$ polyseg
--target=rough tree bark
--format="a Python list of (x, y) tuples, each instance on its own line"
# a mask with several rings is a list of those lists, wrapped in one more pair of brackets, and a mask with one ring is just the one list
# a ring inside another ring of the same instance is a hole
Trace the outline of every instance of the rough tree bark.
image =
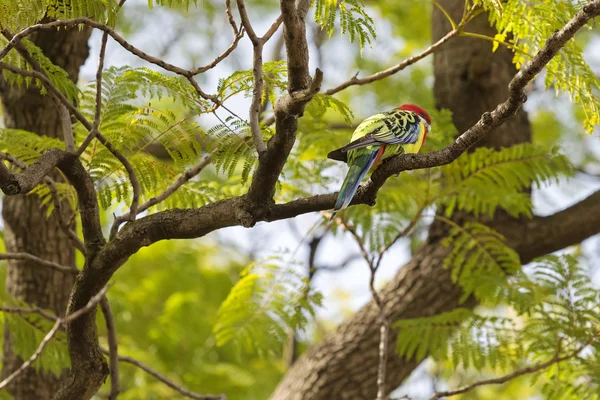
[[(4, 197), (2, 208), (2, 215), (5, 226), (5, 239), (7, 252), (26, 252), (63, 265), (75, 266), (74, 248), (68, 238), (61, 229), (55, 214), (48, 218), (37, 196), (27, 195)], [(41, 268), (32, 261), (8, 261), (6, 285), (9, 293), (16, 298), (41, 307), (51, 309), (58, 315), (64, 315), (74, 279), (73, 275), (60, 272), (47, 268)], [(7, 85), (0, 77), (0, 95), (3, 106), (5, 127), (22, 129), (48, 136), (62, 138), (62, 126), (57, 108), (50, 96), (42, 96), (36, 87), (27, 88)], [(66, 70), (73, 81), (77, 81), (80, 68), (88, 56), (88, 47), (87, 43), (91, 30), (74, 28), (60, 31), (41, 31), (29, 37), (53, 62)], [(29, 368), (9, 385), (8, 390), (15, 400), (51, 399), (58, 389), (61, 378), (47, 373), (37, 373), (34, 368)], [(4, 332), (3, 367), (1, 377), (5, 377), (20, 366), (24, 361), (13, 352), (11, 333), (7, 325)], [(58, 181), (62, 181), (61, 175), (52, 176)]]

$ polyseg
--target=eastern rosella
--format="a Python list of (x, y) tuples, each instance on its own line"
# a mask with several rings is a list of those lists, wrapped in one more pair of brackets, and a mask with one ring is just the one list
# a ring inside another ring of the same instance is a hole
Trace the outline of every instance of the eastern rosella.
[(348, 145), (328, 153), (328, 158), (347, 162), (349, 170), (342, 185), (330, 220), (333, 220), (337, 212), (344, 209), (348, 206), (356, 192), (361, 181), (372, 166), (379, 160), (406, 153), (417, 153), (425, 142), (427, 133), (431, 130), (431, 119), (427, 112), (419, 106), (407, 104), (390, 111), (377, 114), (365, 119), (355, 130)]

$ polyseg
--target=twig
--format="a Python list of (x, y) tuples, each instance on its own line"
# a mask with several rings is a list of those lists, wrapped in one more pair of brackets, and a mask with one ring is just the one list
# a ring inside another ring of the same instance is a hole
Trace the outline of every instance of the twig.
[(261, 39), (254, 44), (253, 66), (254, 84), (251, 104), (249, 110), (249, 114), (250, 126), (254, 143), (258, 152), (259, 156), (261, 156), (266, 152), (267, 148), (262, 138), (260, 127), (260, 115), (262, 94), (263, 82), (263, 58), (262, 60), (263, 43)]
[(358, 254), (349, 254), (343, 261), (336, 265), (321, 265), (315, 266), (315, 272), (326, 271), (330, 272), (339, 271), (345, 268), (352, 262), (360, 258), (362, 258), (362, 256)]
[(354, 227), (348, 224), (343, 217), (336, 217), (336, 221), (341, 227), (352, 235), (360, 249), (362, 255), (365, 261), (372, 267), (373, 261), (365, 247), (362, 239), (357, 233)]
[(379, 314), (380, 332), (379, 355), (377, 382), (377, 400), (384, 400), (387, 398), (386, 381), (388, 351), (389, 331), (389, 324), (385, 316), (383, 308), (381, 308)]
[(193, 76), (203, 73), (215, 67), (222, 61), (226, 58), (236, 49), (239, 42), (244, 35), (244, 30), (239, 30), (235, 35), (233, 40), (229, 47), (209, 63), (203, 66), (198, 67), (190, 70), (190, 74)]
[(57, 106), (59, 113), (63, 130), (63, 138), (65, 142), (65, 150), (69, 152), (75, 152), (75, 147), (72, 126), (70, 114), (67, 108), (61, 103), (57, 99)]
[(98, 61), (98, 65), (96, 75), (96, 84), (95, 111), (93, 125), (89, 132), (89, 134), (78, 149), (76, 154), (80, 157), (94, 138), (99, 130), (102, 106), (102, 76), (107, 43), (108, 33), (104, 31), (102, 38)]
[(558, 356), (558, 354), (548, 361), (537, 365), (524, 368), (498, 378), (487, 379), (479, 381), (469, 385), (464, 386), (458, 389), (435, 393), (429, 400), (436, 400), (445, 397), (454, 396), (468, 392), (480, 386), (495, 384), (502, 384), (515, 378), (524, 375), (537, 372), (553, 365), (572, 358), (578, 355), (585, 346), (582, 346), (570, 354), (563, 356)]
[(116, 400), (120, 392), (120, 379), (119, 374), (118, 351), (118, 345), (116, 329), (113, 314), (108, 300), (106, 296), (103, 296), (100, 302), (101, 309), (104, 317), (107, 331), (109, 350), (111, 389), (108, 398), (110, 400)]
[(75, 247), (85, 256), (86, 254), (86, 249), (84, 244), (74, 231), (70, 227), (70, 223), (65, 218), (63, 213), (62, 204), (55, 181), (49, 177), (45, 177), (44, 182), (49, 188), (54, 205), (58, 221), (62, 231), (67, 235)]
[(425, 210), (425, 205), (421, 206), (416, 214), (406, 227), (400, 232), (387, 244), (380, 249), (379, 255), (377, 258), (376, 266), (379, 267), (383, 257), (384, 253), (388, 251), (397, 241), (407, 236), (418, 223), (424, 210)]
[(17, 167), (21, 169), (25, 169), (27, 168), (27, 164), (15, 157), (8, 153), (2, 152), (0, 152), (0, 159), (9, 161), (11, 163)]
[[(231, 113), (231, 111), (222, 105), (216, 96), (207, 94), (202, 91), (192, 78), (196, 75), (207, 71), (213, 68), (230, 55), (236, 48), (240, 40), (243, 36), (243, 30), (238, 30), (231, 15), (230, 23), (236, 32), (232, 43), (227, 49), (208, 64), (191, 70), (187, 70), (166, 62), (159, 58), (151, 56), (130, 44), (110, 27), (92, 20), (86, 17), (77, 18), (66, 20), (61, 20), (30, 26), (17, 34), (9, 38), (10, 40), (6, 47), (0, 53), (0, 60), (24, 37), (38, 30), (42, 29), (62, 27), (71, 27), (83, 24), (102, 31), (106, 34), (110, 36), (125, 49), (140, 58), (150, 63), (157, 65), (166, 70), (185, 77), (192, 83), (195, 83), (194, 87), (198, 94), (203, 98), (211, 101), (216, 105), (224, 108)], [(82, 114), (74, 113), (75, 116), (81, 121)], [(83, 123), (84, 126), (91, 131), (91, 125)], [(2, 64), (0, 69), (5, 68), (6, 64)], [(228, 20), (230, 16), (230, 8), (228, 12)], [(63, 99), (59, 97), (60, 100), (64, 102)], [(14, 70), (11, 71), (18, 73)]]
[(45, 336), (36, 350), (31, 357), (27, 360), (17, 369), (1, 382), (0, 383), (0, 389), (4, 388), (15, 378), (19, 375), (33, 363), (34, 363), (39, 356), (40, 356), (44, 349), (52, 339), (58, 330), (62, 323), (62, 319), (58, 319), (55, 323), (51, 330)]
[(130, 221), (134, 221), (137, 213), (141, 191), (141, 187), (133, 166), (130, 162), (120, 151), (115, 148), (113, 144), (106, 139), (99, 131), (96, 131), (96, 137), (121, 163), (125, 168), (128, 174), (132, 187), (133, 193), (130, 208)]
[(356, 75), (344, 82), (326, 91), (325, 94), (332, 95), (341, 91), (351, 86), (368, 84), (388, 77), (396, 73), (417, 62), (436, 51), (440, 47), (459, 34), (466, 24), (472, 17), (476, 11), (476, 8), (472, 8), (465, 16), (456, 28), (447, 33), (447, 34), (420, 53), (406, 59), (394, 66), (363, 78), (357, 78)]
[(11, 252), (9, 253), (0, 253), (0, 260), (14, 260), (31, 261), (45, 267), (51, 268), (57, 271), (77, 275), (79, 272), (79, 270), (73, 267), (66, 266), (50, 261), (43, 259), (28, 253), (20, 252)]
[(273, 23), (270, 27), (265, 33), (262, 38), (265, 43), (268, 41), (279, 28), (281, 26), (283, 19), (282, 15), (279, 15), (278, 17)]
[(242, 21), (242, 25), (248, 34), (248, 36), (253, 44), (255, 45), (262, 40), (256, 34), (250, 22), (245, 5), (244, 0), (236, 0), (239, 14)]
[[(118, 357), (119, 361), (135, 365), (142, 370), (181, 394), (186, 397), (197, 400), (226, 400), (226, 395), (203, 395), (192, 392), (182, 386), (178, 385), (168, 378), (153, 369), (149, 366), (131, 357), (119, 355)], [(101, 351), (106, 354), (110, 354), (108, 350), (102, 348)]]
[(347, 231), (351, 233), (359, 247), (363, 256), (369, 267), (370, 273), (369, 288), (375, 303), (378, 309), (378, 321), (380, 325), (379, 360), (378, 364), (377, 385), (377, 395), (376, 400), (385, 400), (387, 394), (385, 380), (386, 382), (386, 373), (388, 353), (389, 329), (389, 323), (386, 317), (385, 312), (384, 305), (380, 295), (375, 288), (375, 276), (378, 269), (381, 256), (377, 263), (374, 262), (374, 258), (369, 256), (363, 241), (356, 231), (354, 227), (350, 226), (342, 217), (337, 217), (336, 222)]
[(96, 105), (93, 126), (88, 127), (89, 134), (77, 151), (77, 156), (80, 156), (85, 150), (91, 141), (96, 138), (118, 159), (125, 168), (128, 174), (132, 187), (133, 193), (130, 208), (130, 221), (134, 221), (137, 214), (137, 210), (141, 193), (141, 186), (134, 169), (132, 165), (129, 161), (120, 151), (115, 148), (113, 144), (100, 133), (99, 128), (101, 118), (102, 98), (102, 75), (108, 36), (108, 31), (105, 31), (103, 35), (101, 45), (98, 62), (98, 66), (96, 76)]
[(56, 321), (58, 318), (56, 315), (52, 314), (37, 306), (28, 308), (21, 307), (5, 306), (0, 306), (0, 310), (1, 312), (17, 314), (21, 315), (28, 314), (39, 314), (45, 318), (52, 321)]
[[(177, 180), (167, 187), (165, 191), (159, 195), (151, 198), (139, 206), (136, 213), (140, 213), (157, 204), (165, 200), (186, 183), (201, 172), (211, 161), (213, 155), (220, 150), (218, 148), (203, 158), (202, 161), (197, 164), (183, 173)], [(117, 216), (114, 221), (111, 230), (109, 238), (112, 239), (116, 234), (121, 224), (125, 221), (131, 218), (129, 213), (119, 216)]]
[(106, 285), (99, 293), (92, 297), (86, 306), (75, 312), (65, 318), (57, 318), (55, 323), (51, 330), (46, 335), (41, 342), (37, 349), (29, 359), (24, 362), (21, 366), (0, 383), (0, 389), (5, 388), (13, 380), (37, 360), (45, 348), (52, 339), (62, 324), (66, 324), (78, 318), (82, 315), (88, 312), (94, 308), (105, 294), (108, 288)]
[(125, 49), (139, 58), (156, 65), (166, 70), (183, 76), (194, 75), (205, 72), (213, 68), (233, 51), (241, 38), (238, 34), (234, 39), (234, 43), (222, 54), (205, 66), (196, 68), (192, 70), (187, 70), (169, 63), (145, 53), (129, 43), (112, 28), (103, 24), (86, 17), (80, 17), (71, 19), (60, 20), (33, 25), (23, 30), (14, 36), (0, 53), (0, 60), (4, 58), (13, 47), (23, 38), (38, 30), (62, 27), (72, 27), (83, 24), (102, 31), (106, 33)]
[(232, 13), (231, 4), (231, 0), (226, 0), (226, 14), (228, 21), (232, 28), (235, 35), (237, 35), (240, 31), (236, 24)]
[(380, 249), (379, 253), (375, 267), (378, 268), (382, 260), (385, 253), (399, 240), (407, 236), (417, 224), (426, 208), (434, 201), (429, 199), (430, 194), (431, 180), (431, 170), (428, 170), (428, 177), (427, 179), (428, 183), (427, 188), (425, 194), (425, 198), (414, 216), (406, 227), (400, 232), (387, 244)]
[[(266, 146), (262, 138), (260, 130), (260, 125), (259, 116), (261, 108), (261, 104), (263, 83), (263, 62), (262, 55), (265, 39), (257, 36), (250, 22), (246, 9), (245, 4), (243, 0), (237, 0), (238, 9), (243, 26), (247, 33), (253, 45), (253, 71), (254, 81), (252, 99), (249, 111), (250, 126), (254, 143), (260, 157), (266, 152)], [(277, 28), (274, 23), (275, 28), (272, 33), (270, 28), (268, 32), (271, 36)]]

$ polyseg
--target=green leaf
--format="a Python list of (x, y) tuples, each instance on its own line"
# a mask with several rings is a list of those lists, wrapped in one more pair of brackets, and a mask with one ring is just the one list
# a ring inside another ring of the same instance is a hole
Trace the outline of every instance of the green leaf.
[(315, 310), (321, 303), (321, 295), (308, 286), (308, 281), (277, 257), (271, 257), (251, 264), (241, 273), (241, 277), (219, 309), (218, 320), (213, 329), (216, 339), (217, 345), (222, 346), (231, 341), (244, 351), (262, 354), (277, 351), (287, 338), (289, 332), (303, 329), (308, 321), (307, 315), (314, 315)]

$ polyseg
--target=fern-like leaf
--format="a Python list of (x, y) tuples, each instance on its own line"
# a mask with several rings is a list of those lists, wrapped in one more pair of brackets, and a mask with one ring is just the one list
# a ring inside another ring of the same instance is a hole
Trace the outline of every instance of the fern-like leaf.
[(479, 148), (472, 153), (462, 155), (454, 162), (442, 168), (443, 177), (441, 183), (443, 187), (438, 204), (445, 206), (445, 214), (450, 217), (455, 210), (467, 211), (477, 216), (484, 214), (492, 216), (499, 206), (515, 217), (523, 214), (531, 217), (531, 197), (522, 191), (533, 183), (539, 187), (544, 183), (562, 176), (568, 176), (573, 174), (573, 168), (568, 158), (561, 154), (556, 150), (548, 153), (545, 149), (526, 143), (499, 150), (487, 148)]
[(310, 288), (306, 279), (291, 268), (285, 265), (281, 259), (275, 257), (250, 264), (241, 274), (241, 278), (232, 289), (228, 297), (222, 304), (218, 314), (218, 321), (213, 329), (218, 345), (222, 346), (231, 341), (244, 350), (264, 354), (277, 349), (286, 339), (290, 331), (304, 328), (308, 322), (307, 314), (314, 315), (315, 308), (321, 304), (321, 295)]
[(317, 0), (315, 6), (315, 21), (331, 36), (335, 29), (335, 23), (337, 15), (339, 14), (340, 29), (342, 34), (347, 34), (351, 42), (358, 41), (361, 51), (365, 45), (371, 44), (371, 40), (376, 38), (375, 24), (373, 19), (366, 13), (364, 4), (362, 0)]
[[(518, 254), (512, 249), (506, 246), (504, 237), (492, 229), (479, 223), (468, 223), (462, 226), (447, 220), (441, 219), (453, 225), (448, 236), (442, 243), (451, 247), (451, 251), (444, 261), (444, 266), (451, 270), (451, 279), (463, 287), (463, 295), (460, 301), (464, 301), (472, 294), (479, 298), (488, 295), (490, 288), (483, 285), (478, 278), (482, 276), (495, 277), (501, 282), (505, 281), (507, 276), (519, 270), (521, 266)], [(498, 283), (493, 281), (489, 283)]]

